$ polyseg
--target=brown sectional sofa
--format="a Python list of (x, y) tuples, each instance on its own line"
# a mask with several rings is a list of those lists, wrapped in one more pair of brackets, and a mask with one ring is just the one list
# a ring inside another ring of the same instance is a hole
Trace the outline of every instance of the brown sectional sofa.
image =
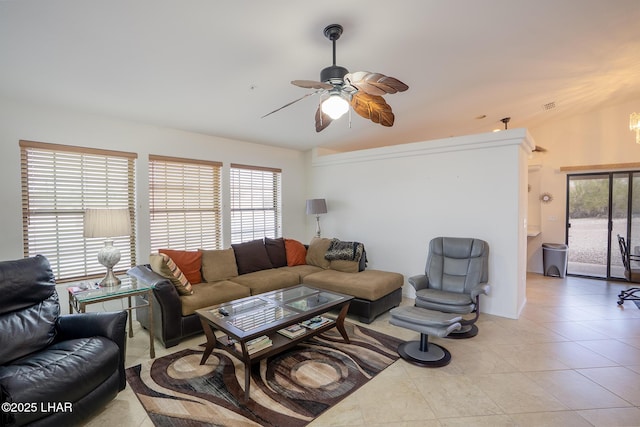
[[(288, 265), (284, 254), (291, 255), (284, 250), (284, 239), (266, 239), (244, 243), (225, 250), (202, 250), (200, 271), (191, 273), (201, 274), (202, 282), (190, 284), (191, 292), (187, 292), (173, 275), (160, 265), (160, 261), (152, 255), (148, 265), (139, 265), (129, 270), (129, 275), (154, 286), (153, 314), (155, 336), (167, 347), (176, 346), (183, 338), (203, 332), (195, 310), (235, 299), (305, 283), (311, 286), (354, 296), (348, 313), (364, 323), (370, 323), (379, 315), (400, 304), (404, 276), (398, 273), (365, 269), (366, 257), (364, 252), (359, 260), (328, 260), (324, 258), (332, 239), (314, 238), (306, 248), (304, 259), (305, 264)], [(149, 328), (147, 307), (136, 308), (136, 317), (145, 328)], [(138, 300), (138, 306), (146, 301)]]

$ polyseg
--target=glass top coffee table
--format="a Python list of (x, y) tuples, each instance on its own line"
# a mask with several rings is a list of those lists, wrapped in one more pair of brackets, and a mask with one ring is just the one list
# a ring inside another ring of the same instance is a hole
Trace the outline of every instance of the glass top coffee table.
[[(252, 363), (286, 350), (300, 342), (334, 327), (338, 330), (345, 342), (350, 343), (343, 323), (353, 296), (318, 289), (303, 284), (297, 286), (256, 295), (201, 309), (196, 311), (201, 321), (207, 340), (206, 346), (200, 364), (204, 364), (216, 346), (225, 350), (242, 360), (245, 366), (245, 400), (249, 399), (250, 375)], [(290, 339), (277, 331), (298, 324), (306, 324), (300, 335)], [(264, 337), (272, 342), (261, 349), (255, 350), (250, 347), (258, 337)], [(338, 317), (334, 319), (326, 318), (320, 315), (341, 307)], [(215, 330), (223, 332), (226, 336), (216, 337)], [(331, 319), (325, 323), (317, 319)]]

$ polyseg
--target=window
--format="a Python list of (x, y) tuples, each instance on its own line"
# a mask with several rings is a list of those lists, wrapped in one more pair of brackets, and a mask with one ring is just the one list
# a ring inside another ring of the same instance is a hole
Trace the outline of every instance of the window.
[(230, 176), (231, 198), (231, 243), (237, 243), (265, 237), (273, 238), (280, 237), (281, 229), (281, 169), (276, 169), (243, 165), (231, 164)]
[(189, 250), (204, 249), (221, 249), (221, 189), (220, 172), (222, 163), (216, 162), (149, 155), (149, 165), (150, 241), (152, 250), (165, 248)]
[(130, 153), (27, 141), (20, 141), (21, 153), (23, 233), (24, 257), (40, 254), (46, 256), (58, 281), (76, 280), (81, 278), (105, 276), (105, 269), (97, 260), (97, 253), (104, 245), (104, 239), (83, 238), (84, 210), (88, 208), (128, 208), (131, 216), (131, 236), (116, 237), (113, 244), (121, 250), (121, 260), (116, 267), (119, 274), (136, 264), (135, 243), (135, 153)]

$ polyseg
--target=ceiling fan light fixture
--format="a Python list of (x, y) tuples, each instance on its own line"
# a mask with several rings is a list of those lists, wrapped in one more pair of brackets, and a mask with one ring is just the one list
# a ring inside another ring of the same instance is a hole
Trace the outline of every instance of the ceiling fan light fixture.
[(348, 101), (338, 94), (331, 94), (327, 99), (322, 102), (322, 112), (326, 114), (334, 120), (338, 119), (348, 111), (349, 107)]

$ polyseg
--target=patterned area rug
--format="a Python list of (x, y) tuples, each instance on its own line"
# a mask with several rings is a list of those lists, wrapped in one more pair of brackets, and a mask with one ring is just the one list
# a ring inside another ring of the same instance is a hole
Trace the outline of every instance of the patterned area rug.
[(351, 343), (346, 345), (335, 328), (302, 343), (296, 347), (253, 366), (250, 389), (250, 399), (244, 403), (244, 365), (224, 350), (215, 349), (204, 366), (199, 365), (203, 348), (188, 349), (127, 369), (127, 380), (156, 426), (303, 426), (350, 394), (398, 359), (396, 349), (402, 341), (360, 326), (345, 323)]

